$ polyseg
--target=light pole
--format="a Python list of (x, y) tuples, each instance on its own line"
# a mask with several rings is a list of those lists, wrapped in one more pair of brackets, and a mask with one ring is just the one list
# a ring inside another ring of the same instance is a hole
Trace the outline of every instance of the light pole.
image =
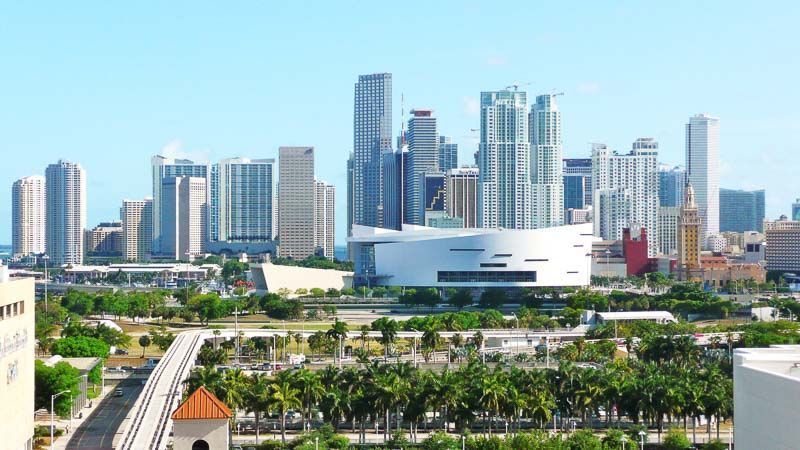
[(627, 438), (627, 436), (623, 434), (620, 440), (622, 445), (622, 450), (625, 450), (626, 446)]
[(606, 258), (606, 275), (608, 283), (608, 287), (610, 291), (610, 279), (609, 264), (609, 260), (611, 252), (609, 248), (606, 248), (605, 253), (604, 251)]
[(48, 295), (48, 272), (47, 261), (49, 260), (49, 256), (45, 253), (42, 258), (44, 262), (44, 288), (45, 310), (45, 322), (49, 324), (49, 320)]
[(640, 440), (641, 450), (644, 450), (644, 439), (646, 434), (644, 431), (640, 431), (638, 434), (640, 438)]
[(464, 435), (461, 436), (462, 446), (462, 450), (465, 450), (465, 444), (466, 436)]
[(318, 444), (319, 438), (317, 437), (315, 437), (315, 450), (318, 450), (319, 446), (318, 448)]
[(188, 305), (189, 297), (189, 276), (190, 278), (189, 268), (191, 257), (191, 253), (192, 252), (188, 251), (184, 254), (188, 257), (187, 258), (185, 287), (186, 297), (186, 302)]
[(72, 392), (69, 390), (65, 390), (55, 394), (51, 395), (51, 413), (50, 436), (50, 449), (53, 450), (54, 432), (54, 400), (61, 395)]

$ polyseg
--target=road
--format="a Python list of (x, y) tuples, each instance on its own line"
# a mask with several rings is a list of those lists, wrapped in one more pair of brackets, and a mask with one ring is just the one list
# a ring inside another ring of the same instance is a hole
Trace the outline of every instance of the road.
[(118, 432), (123, 421), (142, 390), (143, 386), (140, 379), (122, 380), (117, 386), (123, 390), (123, 397), (114, 397), (113, 392), (100, 403), (95, 410), (74, 433), (66, 447), (70, 449), (95, 450), (112, 450), (115, 436)]

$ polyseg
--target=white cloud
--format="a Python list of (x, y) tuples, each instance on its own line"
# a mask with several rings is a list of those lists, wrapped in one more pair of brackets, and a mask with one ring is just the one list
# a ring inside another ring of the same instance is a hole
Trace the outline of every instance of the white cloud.
[(587, 94), (597, 94), (600, 90), (600, 84), (594, 81), (590, 81), (588, 82), (584, 82), (579, 84), (577, 88), (579, 92)]
[(496, 55), (491, 55), (493, 56), (488, 57), (486, 61), (486, 64), (490, 66), (496, 66), (505, 65), (507, 61), (504, 57)]
[(478, 99), (474, 97), (466, 96), (463, 99), (463, 109), (464, 113), (468, 116), (477, 116), (480, 111), (480, 104)]
[(191, 152), (184, 150), (182, 141), (179, 139), (173, 139), (165, 145), (162, 148), (159, 154), (167, 158), (180, 159), (189, 159), (198, 162), (209, 161), (210, 152), (207, 150), (200, 150)]

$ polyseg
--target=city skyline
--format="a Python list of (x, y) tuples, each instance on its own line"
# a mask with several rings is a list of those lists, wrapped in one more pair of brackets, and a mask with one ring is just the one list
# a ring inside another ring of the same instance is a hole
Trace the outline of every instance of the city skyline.
[[(276, 158), (278, 146), (305, 143), (317, 147), (321, 177), (337, 186), (337, 242), (342, 244), (346, 227), (346, 180), (344, 160), (352, 149), (352, 85), (358, 74), (384, 71), (393, 73), (393, 130), (400, 129), (399, 98), (403, 93), (408, 107), (429, 106), (437, 111), (441, 131), (459, 144), (459, 161), (471, 161), (477, 139), (468, 130), (479, 125), (475, 107), (480, 91), (498, 89), (516, 81), (533, 83), (524, 87), (531, 97), (557, 89), (566, 93), (558, 99), (564, 118), (564, 157), (589, 157), (589, 142), (600, 141), (621, 149), (632, 135), (654, 136), (661, 144), (660, 163), (683, 164), (683, 126), (688, 116), (704, 111), (721, 118), (721, 187), (746, 190), (767, 189), (766, 217), (787, 214), (800, 186), (780, 160), (790, 153), (797, 121), (792, 109), (798, 97), (789, 84), (787, 67), (770, 65), (758, 73), (730, 76), (743, 57), (757, 63), (773, 59), (760, 51), (768, 41), (776, 53), (795, 40), (792, 26), (781, 25), (792, 15), (764, 18), (747, 5), (708, 21), (710, 12), (699, 11), (684, 24), (688, 32), (666, 39), (660, 34), (679, 20), (671, 11), (632, 6), (612, 10), (596, 4), (577, 14), (554, 6), (533, 6), (525, 15), (565, 16), (539, 28), (531, 35), (510, 29), (501, 41), (484, 39), (500, 26), (486, 21), (504, 8), (458, 6), (457, 28), (487, 27), (484, 37), (462, 35), (449, 39), (426, 28), (429, 18), (409, 23), (407, 11), (375, 23), (380, 28), (400, 20), (430, 39), (442, 40), (419, 54), (420, 62), (437, 61), (437, 69), (425, 77), (395, 61), (403, 40), (382, 36), (375, 42), (358, 43), (352, 52), (343, 55), (318, 38), (331, 30), (317, 16), (309, 18), (316, 26), (296, 44), (308, 49), (307, 40), (313, 38), (320, 47), (292, 55), (295, 43), (275, 56), (282, 67), (316, 56), (323, 64), (338, 59), (322, 78), (291, 70), (284, 75), (239, 55), (223, 56), (230, 46), (243, 43), (250, 54), (271, 50), (278, 41), (282, 27), (301, 11), (281, 8), (272, 15), (258, 11), (229, 25), (224, 14), (220, 31), (202, 38), (220, 40), (201, 57), (193, 50), (196, 34), (188, 33), (186, 26), (205, 28), (217, 16), (212, 7), (200, 5), (183, 23), (165, 24), (180, 11), (165, 7), (163, 24), (156, 24), (149, 38), (137, 41), (138, 27), (124, 24), (103, 7), (90, 14), (80, 8), (53, 12), (58, 20), (43, 18), (23, 5), (9, 11), (2, 33), (10, 35), (0, 45), (11, 57), (10, 64), (24, 70), (0, 74), (5, 97), (10, 105), (0, 121), (5, 138), (0, 147), (3, 154), (27, 154), (0, 167), (0, 180), (8, 187), (15, 179), (42, 173), (42, 166), (62, 158), (82, 164), (87, 174), (88, 224), (115, 219), (120, 199), (149, 196), (148, 159), (155, 153), (212, 161), (239, 155), (255, 158)], [(625, 25), (604, 27), (606, 36), (589, 43), (567, 35), (563, 27), (568, 19), (577, 26), (594, 27), (601, 23)], [(621, 69), (632, 54), (646, 53), (660, 56), (650, 61), (652, 78)], [(555, 69), (542, 74), (522, 49), (534, 44)], [(317, 101), (287, 101), (312, 81), (326, 94), (312, 97)], [(199, 76), (213, 57), (223, 58), (231, 67)], [(708, 37), (721, 46), (712, 52), (693, 48), (690, 44)], [(143, 69), (173, 62), (178, 66), (175, 75)], [(11, 244), (10, 221), (0, 223), (0, 243)], [(254, 30), (258, 17), (269, 17), (274, 31)], [(20, 73), (63, 73), (58, 77), (22, 79)], [(99, 23), (116, 23), (118, 34), (110, 40)], [(62, 54), (80, 48), (78, 59), (65, 67)], [(87, 77), (81, 62), (94, 69), (102, 61), (108, 69)], [(71, 36), (51, 49), (52, 32)], [(639, 22), (630, 19), (656, 13), (664, 20)], [(166, 39), (174, 43), (169, 50), (156, 51), (152, 46)], [(344, 18), (348, 25), (363, 21), (365, 12)], [(686, 75), (665, 77), (675, 67), (691, 69)], [(0, 213), (10, 216), (12, 204), (0, 201)], [(234, 26), (246, 30), (251, 38), (225, 31)], [(284, 104), (278, 113), (255, 104)], [(771, 107), (755, 110), (743, 106), (757, 102)], [(142, 18), (150, 12), (133, 9), (131, 18)], [(635, 108), (622, 127), (616, 119)], [(744, 22), (751, 34), (732, 31)], [(754, 31), (761, 28), (773, 30), (770, 38)], [(319, 5), (320, 17), (325, 16), (329, 5)], [(629, 40), (624, 37), (638, 31), (641, 39)], [(109, 164), (104, 152), (112, 152), (115, 164)], [(739, 89), (744, 85), (762, 85), (756, 90)], [(440, 57), (443, 51), (449, 55), (445, 67)], [(73, 30), (76, 21), (86, 26)]]

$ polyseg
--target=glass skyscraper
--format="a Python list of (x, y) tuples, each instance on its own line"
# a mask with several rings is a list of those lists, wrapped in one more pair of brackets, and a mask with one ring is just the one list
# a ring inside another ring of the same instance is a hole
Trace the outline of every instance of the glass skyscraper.
[(423, 194), (421, 188), (423, 174), (438, 171), (439, 157), (439, 148), (437, 122), (430, 109), (416, 109), (411, 111), (411, 117), (409, 121), (406, 136), (408, 144), (408, 165), (405, 174), (405, 188), (403, 193), (404, 208), (407, 224), (424, 225)]
[(217, 196), (216, 202), (212, 194), (212, 211), (216, 203), (218, 211), (217, 218), (218, 240), (228, 242), (265, 242), (272, 239), (273, 221), (274, 163), (274, 159), (231, 158), (219, 161), (217, 175), (218, 184), (215, 188)]
[(754, 231), (763, 232), (763, 224), (765, 216), (765, 190), (749, 191), (725, 189), (720, 189), (719, 193), (720, 221), (720, 232), (728, 231), (741, 232)]
[(702, 223), (701, 236), (701, 241), (704, 242), (709, 234), (715, 234), (719, 232), (719, 198), (720, 176), (719, 119), (702, 114), (691, 117), (686, 127), (686, 154), (687, 182), (693, 186), (695, 193), (695, 198)]
[(370, 226), (382, 226), (383, 215), (382, 153), (391, 151), (392, 127), (392, 75), (388, 73), (361, 75), (355, 85), (354, 108), (354, 148), (352, 167), (352, 197), (348, 199), (352, 204), (352, 222), (348, 224), (348, 236), (353, 223)]
[(592, 162), (591, 158), (576, 158), (571, 159), (563, 159), (563, 165), (564, 203), (564, 210), (573, 209), (582, 209), (592, 204), (592, 188), (591, 183)]
[(686, 182), (686, 170), (681, 166), (672, 167), (665, 165), (660, 165), (659, 170), (659, 205), (662, 207), (675, 207), (682, 206)]
[(453, 169), (458, 167), (458, 144), (452, 142), (452, 138), (448, 136), (439, 135), (439, 170), (445, 172), (448, 170)]

